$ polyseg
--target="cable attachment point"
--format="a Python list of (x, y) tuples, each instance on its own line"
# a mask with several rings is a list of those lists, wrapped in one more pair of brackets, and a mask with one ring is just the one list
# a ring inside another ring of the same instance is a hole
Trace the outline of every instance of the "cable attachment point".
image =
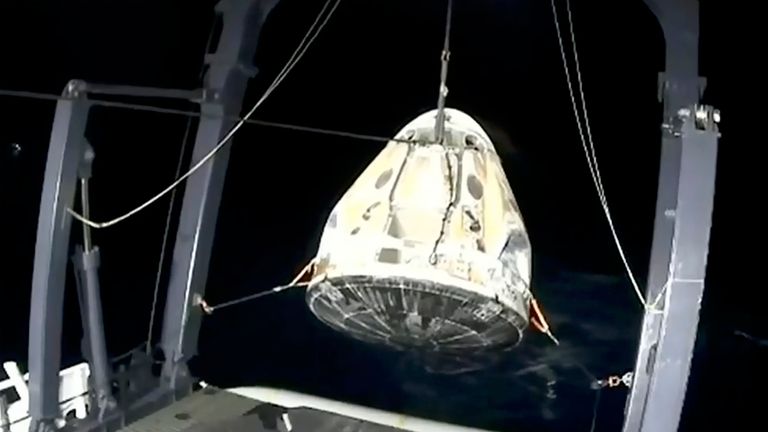
[(212, 306), (208, 305), (206, 301), (199, 295), (201, 294), (195, 294), (193, 297), (193, 303), (195, 306), (199, 306), (203, 312), (207, 315), (211, 315), (213, 313), (214, 309)]
[(435, 118), (435, 141), (440, 144), (444, 144), (445, 114), (445, 105), (448, 92), (447, 84), (447, 77), (450, 54), (450, 36), (452, 9), (453, 0), (448, 0), (443, 48), (441, 52), (441, 64), (440, 83), (437, 107), (437, 114)]
[(555, 337), (550, 328), (536, 300), (533, 297), (531, 300), (531, 309), (532, 315), (530, 321), (539, 331), (549, 337), (556, 346), (559, 346), (560, 344), (559, 340)]
[[(443, 98), (447, 98), (449, 90), (446, 84), (441, 84), (440, 89), (440, 94)], [(444, 119), (445, 119), (444, 115), (443, 118)]]
[(67, 84), (62, 94), (63, 97), (72, 99), (81, 97), (87, 90), (87, 85), (85, 81), (79, 80), (70, 80)]
[(631, 387), (633, 379), (633, 372), (628, 372), (620, 376), (616, 375), (610, 376), (605, 379), (597, 380), (592, 383), (591, 388), (596, 390), (602, 388), (608, 387), (613, 388), (623, 385), (622, 384), (628, 388)]
[(556, 346), (559, 346), (560, 344), (559, 340), (554, 336), (550, 329), (547, 329), (544, 333), (545, 335), (549, 337)]

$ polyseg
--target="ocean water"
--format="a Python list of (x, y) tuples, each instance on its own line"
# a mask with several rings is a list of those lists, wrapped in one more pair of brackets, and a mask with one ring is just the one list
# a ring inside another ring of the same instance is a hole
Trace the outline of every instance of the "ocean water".
[[(331, 330), (314, 318), (304, 303), (303, 290), (289, 291), (233, 307), (207, 317), (200, 337), (200, 355), (193, 363), (193, 370), (206, 381), (222, 386), (271, 385), (434, 419), (502, 431), (533, 430), (590, 430), (596, 393), (591, 387), (594, 378), (626, 373), (633, 362), (640, 312), (626, 313), (628, 304), (618, 277), (561, 273), (554, 277), (538, 279), (535, 289), (560, 342), (557, 347), (546, 337), (531, 329), (517, 348), (484, 359), (480, 369), (459, 373), (451, 362), (442, 362), (441, 372), (434, 372), (434, 360), (380, 346), (357, 341)], [(601, 396), (600, 430), (617, 430), (623, 416), (616, 406), (626, 394), (626, 389), (606, 389)]]

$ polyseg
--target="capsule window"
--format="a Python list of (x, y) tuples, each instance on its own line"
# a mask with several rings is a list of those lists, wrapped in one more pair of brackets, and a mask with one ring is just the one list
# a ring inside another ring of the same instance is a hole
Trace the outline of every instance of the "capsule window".
[(479, 179), (474, 174), (470, 174), (467, 178), (466, 182), (467, 184), (467, 188), (469, 193), (474, 199), (479, 200), (483, 197), (483, 186)]
[(392, 171), (391, 167), (380, 174), (375, 183), (375, 189), (379, 189), (388, 183), (392, 175)]

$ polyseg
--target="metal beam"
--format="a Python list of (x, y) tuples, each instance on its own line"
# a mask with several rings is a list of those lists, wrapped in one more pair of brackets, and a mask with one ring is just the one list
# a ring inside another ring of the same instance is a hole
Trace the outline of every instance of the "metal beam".
[(677, 0), (667, 1), (645, 0), (656, 16), (663, 32), (665, 43), (665, 69), (660, 77), (659, 86), (659, 96), (664, 105), (664, 121), (668, 122), (676, 115), (679, 109), (688, 107), (699, 102), (701, 95), (704, 90), (704, 80), (698, 76), (699, 30), (699, 7), (698, 0)]
[(193, 102), (200, 102), (204, 97), (204, 91), (201, 89), (190, 90), (182, 89), (172, 89), (149, 87), (125, 85), (103, 84), (89, 83), (81, 82), (82, 87), (80, 91), (90, 94), (111, 95), (139, 97), (159, 98), (185, 100)]
[[(162, 377), (175, 389), (189, 385), (186, 361), (196, 354), (201, 317), (200, 311), (193, 303), (193, 299), (204, 293), (219, 206), (230, 150), (226, 147), (207, 164), (190, 177), (186, 185), (174, 250), (166, 303), (161, 344), (165, 357)], [(223, 20), (222, 33), (215, 53), (205, 57), (209, 68), (205, 78), (205, 88), (216, 96), (201, 105), (201, 113), (219, 118), (202, 117), (199, 124), (192, 159), (193, 164), (203, 158), (234, 125), (232, 120), (220, 118), (239, 114), (248, 80), (255, 74), (255, 69), (251, 66), (262, 26), (270, 10), (277, 4), (278, 0), (223, 0), (216, 7)]]
[(717, 115), (710, 107), (696, 110), (683, 110), (681, 115), (679, 163), (676, 167), (679, 173), (678, 183), (675, 188), (677, 199), (675, 207), (669, 210), (665, 217), (674, 221), (672, 241), (662, 313), (646, 312), (634, 380), (624, 427), (625, 432), (634, 431), (663, 432), (677, 430), (684, 402), (692, 354), (697, 332), (699, 308), (703, 295), (714, 192), (718, 135), (713, 119)]
[(71, 81), (62, 93), (63, 99), (57, 102), (47, 160), (39, 213), (35, 252), (30, 313), (28, 362), (29, 366), (29, 410), (31, 418), (31, 430), (45, 430), (53, 427), (53, 420), (59, 416), (58, 396), (63, 305), (70, 231), (72, 218), (65, 212), (72, 204), (77, 184), (78, 173), (83, 151), (85, 126), (90, 104), (77, 89), (79, 82)]
[(651, 10), (656, 14), (664, 34), (666, 45), (666, 69), (660, 76), (660, 96), (664, 105), (661, 156), (655, 222), (646, 297), (651, 303), (661, 294), (660, 306), (663, 312), (645, 311), (631, 392), (627, 402), (624, 432), (647, 431), (673, 431), (677, 429), (684, 400), (698, 320), (699, 305), (702, 295), (714, 190), (715, 166), (718, 133), (710, 111), (705, 110), (710, 120), (696, 125), (696, 106), (703, 91), (703, 81), (698, 75), (699, 8), (697, 0), (662, 1), (646, 0)]

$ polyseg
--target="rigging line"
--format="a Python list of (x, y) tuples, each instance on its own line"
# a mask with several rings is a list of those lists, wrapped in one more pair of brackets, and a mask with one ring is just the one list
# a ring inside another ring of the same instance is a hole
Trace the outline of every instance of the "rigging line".
[[(320, 33), (329, 19), (333, 15), (341, 0), (336, 0), (333, 6), (321, 23), (320, 18), (323, 14), (332, 0), (327, 0), (323, 7), (305, 35), (297, 48), (286, 63), (279, 74), (250, 111), (246, 114), (245, 119), (249, 119), (252, 114), (271, 94), (279, 85), (303, 56), (308, 48)], [(235, 126), (238, 127), (242, 125), (242, 121)]]
[(442, 144), (443, 143), (445, 126), (445, 104), (448, 92), (447, 83), (447, 78), (450, 55), (450, 34), (451, 28), (453, 0), (448, 0), (447, 7), (445, 29), (443, 49), (441, 55), (441, 68), (440, 83), (435, 126), (435, 141)]
[(595, 374), (594, 374), (581, 362), (574, 358), (572, 359), (575, 363), (590, 380), (591, 385), (595, 383), (599, 380), (598, 379)]
[[(174, 206), (176, 199), (178, 189), (174, 189), (171, 193), (169, 202), (158, 265), (155, 282), (148, 330), (145, 349), (148, 356), (151, 352), (151, 346), (160, 284), (167, 246)], [(189, 135), (193, 121), (193, 117), (189, 116), (187, 120), (184, 134), (182, 140), (174, 178), (178, 178), (181, 174), (183, 167), (183, 162), (189, 139)], [(208, 34), (207, 40), (204, 46), (205, 54), (209, 53), (212, 44), (216, 26), (212, 24)], [(205, 75), (206, 67), (205, 61), (203, 61), (197, 79), (198, 82), (202, 81)]]
[[(531, 298), (531, 315), (530, 320), (534, 326), (541, 332), (548, 336), (551, 341), (558, 347), (562, 349), (560, 341), (553, 334), (535, 298)], [(573, 362), (586, 376), (590, 382), (590, 386), (593, 388), (600, 388), (594, 386), (599, 383), (599, 379), (580, 361), (572, 353), (569, 357)]]
[(57, 94), (27, 91), (21, 90), (16, 90), (0, 89), (0, 96), (14, 97), (30, 99), (57, 101), (68, 99), (71, 99)]
[(110, 358), (110, 361), (113, 363), (119, 362), (127, 358), (128, 358), (135, 353), (141, 350), (144, 344), (142, 343), (133, 348), (118, 355), (116, 355)]
[(547, 336), (557, 346), (561, 345), (559, 341), (554, 335), (535, 297), (531, 296), (531, 300), (530, 303), (533, 314), (530, 318), (530, 320), (533, 324), (539, 331)]
[(105, 228), (117, 224), (143, 210), (161, 198), (175, 188), (206, 163), (227, 144), (234, 135), (253, 114), (263, 103), (267, 98), (277, 87), (292, 69), (301, 59), (307, 48), (315, 39), (333, 14), (341, 0), (336, 0), (334, 6), (319, 25), (315, 34), (310, 37), (308, 32), (304, 37), (309, 39), (304, 48), (289, 67), (285, 68), (285, 73), (270, 86), (261, 97), (247, 113), (242, 120), (238, 121), (225, 135), (214, 148), (184, 174), (159, 193), (134, 209), (118, 217), (108, 221), (99, 223), (89, 220), (85, 218), (71, 209), (66, 209), (74, 218), (81, 222), (94, 228)]
[[(561, 347), (561, 342), (554, 336), (537, 303), (535, 303), (535, 298), (532, 301), (533, 316), (531, 316), (531, 322), (537, 329), (548, 337), (557, 347)], [(589, 381), (591, 386), (594, 386), (600, 380), (588, 368), (573, 355), (569, 357), (579, 369), (585, 374)]]
[[(586, 141), (580, 115), (575, 98), (569, 67), (567, 65), (567, 60), (565, 52), (563, 39), (561, 35), (559, 20), (555, 4), (555, 0), (551, 0), (551, 5), (555, 23), (555, 28), (559, 45), (560, 52), (566, 78), (567, 87), (571, 103), (575, 118), (579, 136), (583, 145)], [(586, 145), (584, 145), (585, 155), (587, 159), (588, 166), (593, 182), (596, 182), (595, 174), (589, 152), (587, 150)], [(598, 187), (598, 194), (601, 204), (603, 203), (603, 196), (602, 189)]]
[(575, 99), (572, 80), (566, 58), (555, 2), (551, 0), (551, 4), (560, 50), (563, 65), (572, 106), (577, 123), (580, 138), (592, 179), (594, 184), (612, 236), (621, 260), (631, 284), (638, 299), (646, 310), (654, 310), (656, 304), (649, 304), (645, 299), (632, 271), (617, 232), (607, 203), (594, 149), (594, 144), (588, 124), (588, 120), (581, 77), (580, 66), (578, 61), (577, 48), (573, 28), (570, 0), (566, 0), (568, 10), (567, 14), (576, 69), (580, 95), (587, 132), (586, 138), (581, 123), (581, 118)]
[(604, 212), (609, 225), (612, 236), (628, 276), (638, 298), (646, 309), (655, 309), (655, 303), (649, 304), (646, 300), (639, 286), (629, 263), (615, 227), (611, 213), (609, 209), (603, 186), (590, 125), (583, 87), (583, 81), (581, 75), (580, 65), (574, 31), (570, 0), (566, 0), (567, 14), (571, 41), (573, 49), (578, 88), (580, 97), (585, 128), (595, 172), (596, 186), (602, 194), (602, 200)]
[(739, 330), (734, 330), (733, 333), (734, 335), (739, 336), (753, 343), (757, 344), (758, 347), (768, 347), (768, 339), (762, 338), (757, 337), (743, 331)]
[(601, 393), (601, 389), (599, 387), (597, 390), (596, 388), (596, 393), (595, 400), (593, 406), (593, 410), (591, 423), (590, 432), (594, 432), (596, 427), (596, 422), (599, 405)]
[(266, 291), (260, 292), (236, 299), (221, 303), (217, 305), (211, 306), (206, 305), (202, 300), (200, 304), (207, 314), (211, 314), (215, 311), (223, 308), (233, 306), (245, 302), (281, 292), (291, 288), (305, 287), (309, 285), (309, 282), (301, 282), (297, 283), (278, 286)]
[(583, 87), (583, 82), (581, 73), (578, 53), (573, 26), (573, 23), (570, 0), (566, 0), (566, 5), (569, 28), (571, 42), (573, 51), (576, 76), (576, 82), (578, 87), (580, 104), (581, 103), (584, 126), (589, 145), (590, 154), (594, 169), (597, 186), (602, 194), (604, 205), (607, 206), (607, 202), (598, 163), (590, 125)]
[[(531, 305), (530, 321), (537, 330), (546, 335), (547, 335), (554, 344), (559, 347), (560, 346), (560, 342), (554, 335), (537, 301), (534, 297), (531, 297)], [(590, 386), (594, 389), (601, 389), (601, 381), (581, 362), (573, 355), (569, 357), (587, 377), (590, 381)]]
[[(96, 106), (160, 113), (160, 114), (179, 115), (197, 118), (206, 118), (225, 119), (235, 121), (242, 121), (246, 124), (257, 126), (311, 133), (377, 142), (390, 142), (424, 144), (436, 144), (430, 140), (412, 140), (351, 132), (328, 129), (255, 119), (246, 119), (242, 117), (229, 115), (216, 115), (184, 110), (158, 107), (149, 105), (89, 99), (89, 103)], [(71, 99), (53, 94), (6, 90), (0, 89), (0, 96), (23, 97), (56, 101)]]
[[(440, 243), (444, 238), (451, 213), (456, 201), (456, 193), (454, 183), (453, 167), (451, 161), (451, 153), (444, 143), (445, 121), (445, 102), (448, 91), (446, 84), (448, 69), (448, 65), (450, 54), (450, 33), (451, 25), (453, 0), (448, 0), (447, 8), (443, 50), (441, 56), (441, 65), (440, 86), (435, 127), (435, 140), (438, 144), (443, 145), (443, 150), (448, 173), (447, 174), (449, 186), (449, 201), (446, 207), (442, 218), (440, 231), (434, 243), (432, 251), (429, 257), (429, 263), (433, 265), (437, 265), (437, 249)], [(457, 155), (457, 163), (461, 164), (461, 155)]]
[[(175, 201), (178, 189), (173, 189), (170, 197), (163, 235), (161, 249), (158, 261), (158, 267), (156, 275), (148, 330), (145, 350), (148, 355), (151, 351), (151, 342), (153, 333), (156, 310), (160, 284), (165, 256), (168, 240)], [(192, 120), (190, 117), (187, 124), (180, 151), (174, 178), (178, 178), (181, 172), (183, 161), (188, 140), (189, 131), (191, 127)]]
[[(227, 144), (236, 131), (243, 125), (279, 85), (301, 59), (306, 51), (323, 29), (326, 24), (337, 8), (341, 0), (336, 0), (333, 7), (318, 26), (319, 18), (326, 9), (332, 0), (327, 0), (323, 7), (295, 50), (278, 75), (254, 105), (246, 114), (243, 119), (238, 121), (232, 128), (211, 151), (189, 170), (187, 174), (176, 181), (169, 188), (174, 188), (184, 180), (184, 178), (190, 175), (210, 159)], [(182, 326), (186, 325), (186, 320), (182, 319)], [(179, 350), (183, 340), (179, 339)], [(144, 206), (151, 204), (151, 200), (144, 204)], [(167, 192), (168, 188), (161, 192), (161, 194)], [(185, 314), (187, 313), (185, 304)], [(134, 210), (135, 213), (140, 210)], [(314, 30), (314, 34), (310, 35)]]
[(302, 282), (302, 279), (309, 275), (310, 275), (310, 280), (314, 273), (317, 260), (317, 258), (312, 258), (302, 269), (287, 285), (278, 286), (266, 291), (264, 291), (229, 301), (213, 306), (208, 305), (203, 298), (198, 298), (196, 301), (197, 305), (201, 306), (204, 312), (209, 315), (220, 308), (227, 307), (273, 294), (295, 287), (303, 287), (308, 286), (311, 282), (311, 280)]
[(443, 151), (448, 172), (449, 194), (449, 201), (445, 209), (441, 222), (441, 229), (433, 245), (432, 251), (429, 257), (429, 263), (434, 266), (438, 263), (437, 250), (441, 241), (444, 239), (449, 221), (452, 211), (455, 206), (456, 196), (456, 192), (454, 184), (453, 166), (451, 160), (451, 153), (448, 148), (444, 147)]
[[(320, 11), (316, 16), (315, 19), (303, 38), (302, 39), (299, 45), (285, 64), (270, 87), (276, 87), (286, 76), (290, 69), (288, 65), (295, 63), (297, 56), (303, 56), (303, 53), (306, 49), (312, 42), (318, 33), (307, 42), (307, 36), (315, 31), (320, 20), (331, 2), (330, 0), (327, 0)], [(331, 15), (341, 0), (337, 0), (331, 12)]]
[[(599, 388), (599, 379), (595, 374), (591, 372), (589, 368), (582, 363), (573, 352), (565, 351), (564, 355), (575, 364), (577, 368), (581, 370), (586, 377), (589, 382), (589, 387), (595, 390)], [(562, 345), (557, 345), (560, 349), (560, 351), (564, 349)]]

